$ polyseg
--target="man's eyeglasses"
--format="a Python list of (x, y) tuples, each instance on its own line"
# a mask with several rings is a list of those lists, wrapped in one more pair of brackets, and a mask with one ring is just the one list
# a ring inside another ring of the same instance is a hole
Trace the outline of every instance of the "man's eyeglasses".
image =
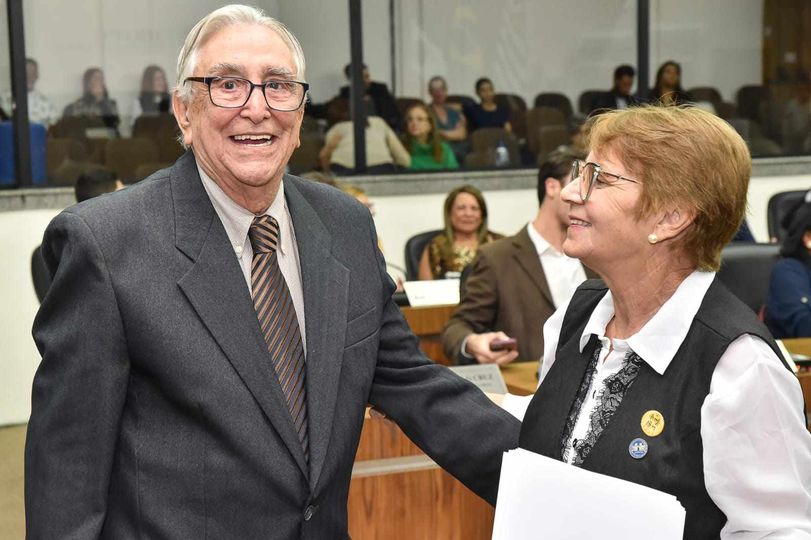
[(268, 107), (277, 111), (287, 112), (299, 109), (304, 101), (309, 85), (303, 82), (288, 80), (271, 80), (258, 84), (243, 78), (231, 77), (188, 77), (183, 82), (197, 82), (208, 85), (210, 101), (216, 106), (226, 108), (240, 108), (246, 104), (255, 88), (261, 88)]
[[(572, 181), (579, 179), (579, 191), (582, 202), (587, 202), (595, 186), (599, 189), (612, 185), (622, 180), (642, 185), (642, 183), (619, 174), (604, 171), (599, 164), (578, 160), (574, 160), (572, 164), (571, 177)], [(608, 181), (605, 177), (610, 177), (615, 180)]]

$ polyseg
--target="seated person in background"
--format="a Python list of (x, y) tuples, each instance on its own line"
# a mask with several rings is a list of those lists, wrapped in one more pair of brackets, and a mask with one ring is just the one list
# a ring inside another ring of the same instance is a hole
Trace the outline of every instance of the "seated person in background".
[(706, 111), (693, 108), (639, 106), (595, 116), (590, 133), (587, 163), (578, 162), (571, 183), (563, 189), (562, 198), (572, 206), (564, 250), (600, 274), (604, 280), (587, 280), (544, 325), (544, 359), (537, 393), (525, 398), (507, 395), (502, 405), (523, 420), (520, 447), (584, 469), (647, 486), (675, 496), (686, 511), (683, 539), (811, 538), (811, 435), (806, 428), (800, 382), (784, 362), (773, 338), (751, 310), (723, 286), (716, 276), (722, 250), (736, 232), (745, 213), (751, 161), (747, 145), (728, 123)]
[[(568, 225), (569, 204), (561, 201), (560, 192), (571, 180), (571, 171), (573, 159), (585, 157), (565, 147), (551, 152), (539, 169), (537, 187), (539, 208), (534, 220), (513, 236), (480, 247), (459, 305), (445, 326), (442, 336), (443, 347), (447, 356), (460, 364), (485, 363), (507, 363), (517, 358), (521, 360), (538, 360), (543, 354), (543, 325), (556, 308), (566, 303), (577, 288), (587, 277), (580, 262), (563, 254), (562, 246)], [(491, 341), (516, 338), (518, 348), (514, 351), (490, 351)]]
[[(410, 155), (391, 128), (383, 119), (377, 116), (367, 116), (366, 121), (365, 135), (366, 157), (367, 165), (366, 172), (370, 174), (384, 174), (397, 172), (398, 167), (407, 168), (411, 165)], [(354, 134), (354, 124), (348, 117), (348, 109), (344, 115), (344, 120), (337, 123), (328, 130), (325, 136), (325, 144), (319, 153), (319, 161), (323, 170), (330, 171), (336, 175), (355, 174)]]
[[(38, 67), (38, 63), (32, 58), (26, 58), (26, 67), (27, 101), (29, 121), (33, 123), (38, 123), (48, 127), (57, 121), (58, 117), (56, 109), (50, 100), (35, 88), (39, 76)], [(0, 120), (8, 120), (12, 113), (12, 96), (10, 91), (4, 93), (0, 99)], [(3, 118), (3, 111), (9, 116)]]
[(650, 102), (654, 104), (667, 106), (674, 105), (680, 105), (694, 101), (692, 96), (683, 89), (681, 85), (681, 68), (680, 64), (674, 61), (667, 61), (661, 65), (657, 72), (654, 87), (651, 91), (649, 97)]
[(480, 100), (480, 104), (474, 104), (467, 107), (464, 110), (471, 131), (482, 128), (502, 128), (511, 132), (511, 126), (509, 121), (510, 115), (510, 111), (497, 105), (495, 101), (495, 90), (492, 81), (487, 78), (481, 78), (476, 81), (475, 87), (476, 93)]
[[(399, 130), (401, 121), (400, 115), (396, 103), (387, 86), (383, 83), (372, 81), (366, 64), (363, 64), (363, 80), (365, 88), (365, 97), (371, 101), (372, 109), (367, 111), (370, 116), (377, 116), (383, 118), (393, 130)], [(341, 86), (339, 97), (349, 100), (351, 85)], [(347, 64), (344, 68), (345, 77), (349, 80), (351, 76), (351, 64)]]
[(437, 131), (434, 118), (427, 106), (420, 103), (411, 106), (406, 112), (406, 133), (404, 137), (404, 144), (411, 156), (411, 170), (459, 169), (459, 165), (453, 152), (449, 145), (442, 140)]
[(86, 70), (83, 76), (83, 93), (81, 97), (64, 108), (63, 117), (71, 116), (100, 117), (105, 125), (116, 132), (120, 121), (117, 105), (115, 100), (110, 99), (105, 84), (104, 75), (101, 69), (97, 67), (93, 67)]
[(487, 207), (481, 191), (470, 185), (463, 185), (451, 191), (444, 201), (444, 231), (435, 236), (424, 250), (419, 263), (419, 280), (443, 279), (449, 277), (458, 277), (466, 266), (472, 263), (480, 246), (503, 236), (487, 230)]
[(160, 114), (169, 114), (171, 110), (171, 98), (168, 92), (168, 84), (165, 72), (162, 68), (156, 65), (149, 65), (142, 74), (141, 87), (138, 97), (134, 101), (132, 105), (132, 112), (131, 116), (133, 121), (142, 115), (149, 116), (156, 116)]
[(447, 84), (444, 78), (440, 76), (433, 76), (428, 83), (428, 90), (432, 100), (430, 106), (434, 116), (439, 134), (451, 147), (457, 159), (461, 163), (469, 149), (467, 138), (468, 134), (465, 116), (461, 112), (461, 107), (446, 103), (448, 93)]
[(782, 258), (773, 267), (770, 279), (766, 311), (766, 323), (775, 338), (788, 338), (811, 337), (811, 203), (803, 202), (784, 218), (783, 226), (786, 227), (786, 235), (783, 240), (780, 251)]
[(597, 111), (604, 109), (612, 110), (615, 109), (624, 109), (639, 103), (631, 93), (634, 83), (635, 71), (633, 67), (626, 64), (618, 66), (614, 71), (613, 80), (613, 85), (610, 91), (596, 96), (591, 105), (591, 111)]

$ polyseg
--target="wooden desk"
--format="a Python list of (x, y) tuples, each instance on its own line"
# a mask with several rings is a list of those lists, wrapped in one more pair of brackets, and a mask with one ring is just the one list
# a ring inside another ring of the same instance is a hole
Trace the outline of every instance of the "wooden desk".
[[(491, 538), (494, 510), (436, 464), (413, 445), (396, 425), (377, 418), (370, 418), (367, 413), (353, 470), (348, 505), (349, 533), (353, 539), (458, 539), (485, 540)], [(534, 392), (537, 382), (537, 361), (504, 366), (503, 373), (511, 392), (522, 394)]]

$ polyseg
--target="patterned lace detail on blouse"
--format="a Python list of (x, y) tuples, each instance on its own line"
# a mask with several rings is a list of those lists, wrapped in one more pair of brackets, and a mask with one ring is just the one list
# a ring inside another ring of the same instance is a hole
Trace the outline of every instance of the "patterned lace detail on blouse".
[[(570, 445), (572, 433), (594, 378), (601, 348), (598, 344), (595, 349), (570, 410), (561, 441), (563, 452), (563, 461), (578, 466), (582, 464), (619, 407), (624, 396), (637, 377), (642, 360), (637, 354), (631, 351), (625, 356), (622, 366), (619, 371), (605, 379), (596, 399), (597, 403), (589, 418), (589, 423), (586, 436)], [(570, 457), (573, 450), (574, 456)]]

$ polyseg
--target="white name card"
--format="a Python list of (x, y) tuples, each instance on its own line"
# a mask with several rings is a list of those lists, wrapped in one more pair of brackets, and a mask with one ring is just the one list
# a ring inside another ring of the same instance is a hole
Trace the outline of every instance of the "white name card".
[(478, 365), (460, 366), (454, 366), (449, 368), (456, 373), (456, 374), (474, 384), (483, 392), (497, 394), (507, 394), (507, 388), (500, 369), (497, 364), (476, 364)]
[(416, 281), (408, 281), (404, 283), (404, 289), (408, 298), (409, 302), (412, 307), (418, 307), (453, 304), (458, 304), (460, 299), (459, 291), (460, 283), (459, 279), (444, 279), (442, 280)]

